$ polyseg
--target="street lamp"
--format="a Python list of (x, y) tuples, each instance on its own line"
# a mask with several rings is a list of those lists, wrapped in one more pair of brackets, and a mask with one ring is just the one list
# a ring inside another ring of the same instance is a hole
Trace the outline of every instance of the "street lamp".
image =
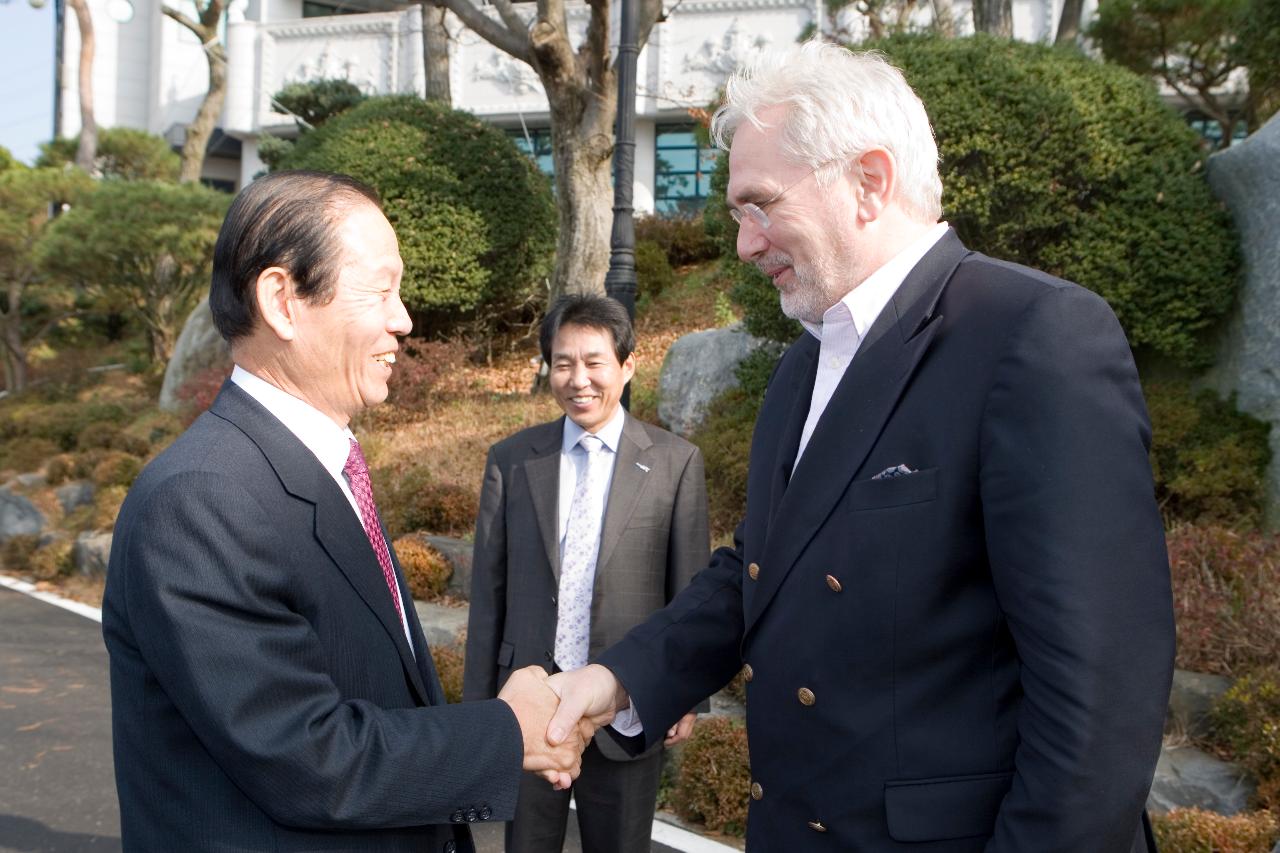
[[(620, 41), (616, 63), (618, 87), (614, 153), (614, 198), (610, 264), (605, 280), (606, 293), (624, 305), (630, 318), (634, 321), (637, 284), (634, 249), (633, 194), (635, 143), (635, 102), (638, 49), (637, 40), (636, 0), (620, 0)], [(622, 405), (629, 409), (629, 383), (623, 392)]]

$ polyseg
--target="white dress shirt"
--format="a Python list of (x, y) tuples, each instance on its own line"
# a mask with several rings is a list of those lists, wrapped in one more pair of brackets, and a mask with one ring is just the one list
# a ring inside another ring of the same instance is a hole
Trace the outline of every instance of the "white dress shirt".
[[(560, 461), (558, 501), (558, 549), (562, 558), (573, 494), (576, 486), (579, 467), (587, 465), (586, 452), (577, 445), (586, 430), (565, 416)], [(594, 434), (603, 441), (604, 448), (601, 452), (608, 452), (613, 463), (609, 467), (603, 491), (604, 495), (600, 509), (602, 519), (606, 510), (619, 444), (626, 415), (625, 411), (620, 405), (613, 417)], [(643, 731), (642, 723), (633, 703), (617, 713), (611, 726), (623, 736), (634, 737)]]
[(876, 271), (825, 312), (821, 324), (802, 321), (807, 331), (820, 341), (817, 371), (808, 414), (801, 435), (795, 461), (797, 466), (821, 417), (868, 331), (910, 272), (933, 246), (947, 233), (949, 226), (941, 221)]
[[(316, 408), (246, 370), (236, 364), (231, 375), (231, 380), (275, 417), (309, 449), (342, 491), (363, 529), (363, 522), (354, 496), (343, 470), (350, 452), (350, 440), (355, 438), (349, 428), (342, 427)], [(410, 650), (416, 655), (407, 621), (406, 606), (402, 606), (400, 617)], [(402, 604), (407, 604), (412, 599), (402, 595)]]

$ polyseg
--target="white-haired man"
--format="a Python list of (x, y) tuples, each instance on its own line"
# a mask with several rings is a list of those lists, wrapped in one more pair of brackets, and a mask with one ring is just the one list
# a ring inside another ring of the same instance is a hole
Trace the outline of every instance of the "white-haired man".
[(552, 677), (563, 701), (549, 732), (553, 740), (578, 716), (633, 704), (652, 743), (693, 703), (744, 669), (752, 772), (747, 840), (751, 850), (1116, 851), (1144, 850), (1151, 844), (1143, 809), (1159, 748), (1172, 665), (1173, 622), (1166, 552), (1147, 459), (1149, 425), (1131, 353), (1114, 315), (1100, 298), (1074, 284), (968, 251), (941, 217), (937, 151), (923, 106), (897, 70), (877, 56), (812, 42), (738, 72), (712, 125), (719, 142), (731, 142), (728, 205), (739, 226), (737, 253), (772, 278), (784, 311), (807, 327), (778, 364), (758, 418), (751, 452), (746, 516), (734, 539), (678, 598), (583, 670)]

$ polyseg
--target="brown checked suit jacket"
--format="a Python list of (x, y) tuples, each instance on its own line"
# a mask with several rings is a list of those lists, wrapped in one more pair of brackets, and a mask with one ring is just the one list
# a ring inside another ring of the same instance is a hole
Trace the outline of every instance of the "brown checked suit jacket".
[[(494, 697), (512, 671), (535, 663), (552, 671), (560, 569), (558, 534), (559, 477), (564, 418), (522, 431), (492, 446), (488, 455), (476, 532), (463, 699), (472, 700)], [(652, 613), (666, 605), (708, 563), (709, 543), (704, 466), (700, 451), (684, 439), (626, 415), (607, 502), (594, 583), (589, 654), (591, 660)], [(603, 754), (617, 761), (632, 758), (603, 732), (595, 739)]]

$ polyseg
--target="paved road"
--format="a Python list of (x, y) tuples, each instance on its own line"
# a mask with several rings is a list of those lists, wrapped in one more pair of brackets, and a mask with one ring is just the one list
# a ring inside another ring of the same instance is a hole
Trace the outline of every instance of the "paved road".
[[(110, 741), (110, 709), (106, 654), (98, 622), (0, 587), (0, 850), (24, 853), (70, 853), (121, 850), (120, 831)], [(502, 824), (482, 826), (476, 833), (478, 853), (502, 853)], [(581, 853), (575, 819), (571, 818), (565, 853)], [(676, 849), (654, 842), (653, 853), (677, 853)]]

